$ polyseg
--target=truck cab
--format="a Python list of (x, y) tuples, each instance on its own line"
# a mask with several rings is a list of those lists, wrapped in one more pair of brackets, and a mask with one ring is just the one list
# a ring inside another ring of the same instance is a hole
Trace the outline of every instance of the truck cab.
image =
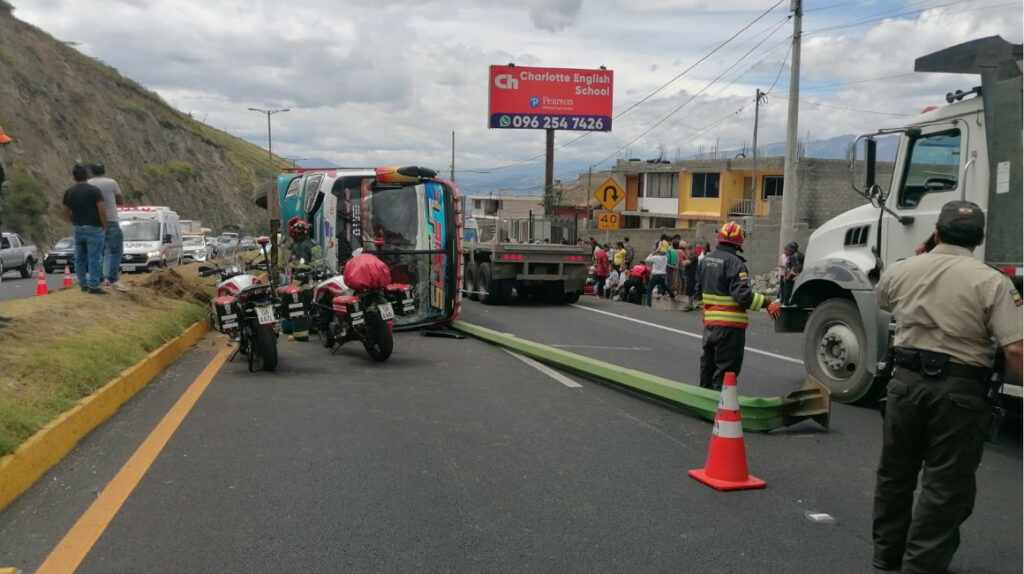
[[(836, 216), (811, 234), (803, 270), (795, 284), (791, 305), (784, 309), (777, 331), (804, 333), (804, 362), (808, 375), (826, 385), (839, 402), (854, 402), (871, 399), (885, 382), (884, 363), (891, 330), (891, 316), (878, 309), (873, 287), (889, 265), (915, 255), (917, 248), (933, 234), (941, 207), (951, 200), (969, 200), (986, 210), (986, 239), (973, 255), (1007, 274), (1020, 289), (1022, 260), (1021, 99), (1021, 44), (1011, 44), (996, 36), (961, 44), (917, 59), (914, 71), (980, 74), (982, 86), (946, 95), (947, 106), (926, 109), (908, 125), (859, 136), (856, 149), (864, 160), (863, 180), (853, 188), (872, 202)], [(876, 159), (877, 140), (886, 137), (899, 138), (890, 181), (880, 181)], [(1004, 394), (1021, 397), (1019, 385), (1004, 385)]]

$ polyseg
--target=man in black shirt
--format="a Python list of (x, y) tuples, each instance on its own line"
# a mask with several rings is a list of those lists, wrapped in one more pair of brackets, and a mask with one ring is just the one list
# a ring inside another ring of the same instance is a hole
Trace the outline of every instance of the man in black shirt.
[(62, 207), (62, 215), (68, 222), (72, 223), (75, 246), (75, 266), (79, 284), (83, 292), (94, 294), (108, 294), (99, 285), (102, 278), (102, 258), (104, 246), (104, 231), (106, 227), (106, 212), (101, 189), (87, 183), (88, 173), (84, 165), (75, 165), (71, 171), (76, 183), (64, 192)]

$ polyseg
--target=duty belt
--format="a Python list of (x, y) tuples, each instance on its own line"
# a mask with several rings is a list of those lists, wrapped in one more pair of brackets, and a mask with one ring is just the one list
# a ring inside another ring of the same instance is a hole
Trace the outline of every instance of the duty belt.
[(987, 382), (991, 376), (991, 368), (975, 366), (953, 362), (948, 354), (907, 348), (896, 348), (894, 354), (894, 361), (897, 366), (920, 373), (929, 377), (942, 377), (947, 376), (971, 379), (983, 382)]

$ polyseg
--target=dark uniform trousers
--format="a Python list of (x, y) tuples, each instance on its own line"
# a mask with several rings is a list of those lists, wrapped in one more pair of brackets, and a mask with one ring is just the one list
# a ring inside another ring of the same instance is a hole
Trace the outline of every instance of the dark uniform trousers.
[(719, 326), (705, 326), (702, 340), (703, 352), (700, 362), (700, 387), (721, 391), (725, 372), (733, 372), (738, 376), (742, 366), (744, 351), (746, 330), (742, 328)]
[[(944, 573), (959, 545), (959, 526), (972, 514), (976, 492), (975, 472), (980, 464), (989, 409), (984, 397), (985, 387), (980, 381), (958, 377), (929, 378), (915, 371), (898, 368), (888, 387), (881, 460), (878, 468), (873, 517), (874, 564), (902, 565), (903, 573)], [(922, 489), (912, 514), (914, 493), (923, 464)]]

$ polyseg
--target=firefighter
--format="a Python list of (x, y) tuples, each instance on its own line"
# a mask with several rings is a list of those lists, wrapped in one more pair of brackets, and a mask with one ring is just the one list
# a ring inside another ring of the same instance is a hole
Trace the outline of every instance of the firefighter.
[(718, 247), (706, 256), (700, 266), (704, 318), (703, 353), (701, 358), (700, 387), (721, 391), (723, 379), (726, 372), (739, 374), (742, 366), (745, 342), (745, 331), (748, 325), (747, 310), (758, 310), (764, 308), (773, 319), (778, 318), (780, 311), (779, 306), (766, 295), (753, 292), (748, 283), (748, 272), (743, 258), (739, 255), (744, 241), (744, 233), (740, 225), (734, 222), (727, 222), (721, 228), (716, 239)]

